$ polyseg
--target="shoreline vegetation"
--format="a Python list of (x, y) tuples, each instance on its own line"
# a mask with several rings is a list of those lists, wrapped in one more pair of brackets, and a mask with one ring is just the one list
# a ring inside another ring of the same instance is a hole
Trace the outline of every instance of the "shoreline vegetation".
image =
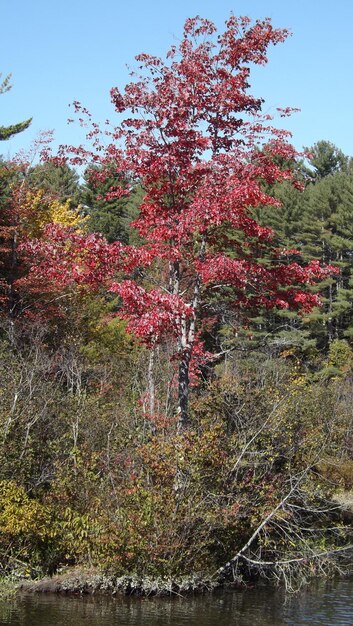
[[(146, 594), (206, 591), (220, 585), (272, 582), (292, 591), (314, 578), (350, 573), (353, 565), (353, 160), (328, 141), (320, 141), (304, 154), (289, 144), (287, 131), (275, 129), (268, 114), (261, 114), (262, 100), (249, 94), (249, 76), (253, 65), (267, 63), (266, 48), (286, 40), (287, 30), (273, 28), (270, 19), (256, 22), (231, 15), (219, 37), (214, 24), (198, 17), (187, 20), (177, 49), (173, 46), (163, 61), (142, 53), (138, 58), (140, 79), (110, 93), (121, 125), (100, 127), (77, 101), (73, 106), (87, 132), (87, 146), (61, 148), (54, 158), (44, 140), (38, 142), (43, 162), (0, 159), (0, 575), (8, 580), (21, 579), (21, 589), (85, 592), (90, 590)], [(277, 110), (282, 118), (293, 111), (287, 108)], [(22, 125), (4, 130), (20, 132)], [(0, 89), (8, 90), (8, 77)]]
[[(314, 578), (345, 574), (352, 570), (353, 533), (351, 437), (353, 385), (347, 361), (333, 373), (324, 360), (320, 376), (303, 372), (290, 360), (259, 353), (236, 358), (236, 375), (218, 370), (218, 378), (207, 383), (192, 402), (192, 427), (178, 434), (171, 419), (152, 423), (143, 415), (134, 415), (133, 402), (128, 410), (127, 395), (119, 395), (126, 374), (125, 390), (131, 382), (129, 367), (121, 368), (121, 356), (115, 353), (115, 340), (110, 358), (110, 388), (104, 398), (93, 389), (90, 393), (68, 393), (60, 378), (54, 385), (47, 346), (36, 341), (36, 351), (18, 362), (18, 350), (8, 346), (2, 354), (4, 397), (11, 408), (17, 386), (16, 425), (0, 450), (3, 477), (0, 481), (0, 520), (1, 576), (28, 580), (23, 586), (45, 585), (33, 581), (49, 574), (47, 585), (57, 584), (56, 573), (67, 568), (69, 572), (92, 570), (132, 590), (149, 592), (172, 585), (179, 592), (233, 582), (252, 585), (264, 580), (284, 585), (290, 592)], [(91, 364), (81, 355), (82, 378), (88, 374)], [(72, 449), (72, 427), (78, 429), (76, 448)], [(32, 425), (33, 405), (41, 417)], [(31, 439), (23, 448), (29, 424)], [(35, 392), (26, 388), (26, 376)], [(123, 400), (125, 411), (116, 407)], [(53, 418), (60, 410), (62, 419)]]
[[(81, 595), (98, 595), (155, 596), (159, 597), (182, 596), (210, 593), (216, 590), (243, 589), (272, 584), (269, 579), (246, 580), (239, 575), (231, 580), (223, 578), (204, 578), (200, 575), (187, 576), (177, 579), (156, 578), (144, 577), (132, 574), (118, 577), (101, 571), (97, 568), (84, 568), (76, 566), (72, 566), (63, 571), (53, 575), (35, 579), (15, 579), (11, 577), (2, 577), (0, 585), (0, 598), (9, 597), (24, 593), (37, 594), (45, 593)], [(310, 579), (301, 578), (296, 580), (297, 586), (292, 588), (287, 587), (287, 591), (296, 592), (309, 583), (320, 580), (311, 572)], [(327, 578), (352, 578), (353, 571), (350, 567), (344, 571), (332, 568)]]
[(97, 570), (88, 570), (73, 567), (64, 573), (50, 577), (45, 577), (36, 581), (23, 581), (17, 584), (17, 592), (40, 593), (85, 594), (103, 594), (112, 595), (121, 594), (125, 595), (162, 596), (183, 595), (208, 592), (221, 587), (219, 583), (196, 577), (187, 577), (177, 580), (170, 580), (159, 578), (140, 577), (136, 575), (129, 575), (118, 577), (106, 574)]

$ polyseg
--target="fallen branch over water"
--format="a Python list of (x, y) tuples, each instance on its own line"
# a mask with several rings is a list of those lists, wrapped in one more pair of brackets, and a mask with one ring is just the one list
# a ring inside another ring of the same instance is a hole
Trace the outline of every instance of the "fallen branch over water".
[[(244, 545), (227, 563), (217, 570), (215, 577), (221, 580), (232, 574), (235, 580), (239, 571), (239, 565), (245, 562), (252, 574), (256, 573), (266, 577), (271, 577), (283, 582), (288, 590), (293, 590), (291, 579), (300, 574), (299, 569), (294, 566), (302, 566), (313, 569), (317, 567), (323, 571), (325, 562), (327, 568), (333, 568), (342, 573), (339, 563), (339, 559), (353, 551), (353, 543), (343, 546), (331, 546), (324, 550), (315, 551), (312, 545), (305, 536), (306, 532), (313, 529), (303, 527), (299, 512), (312, 513), (313, 508), (299, 507), (289, 503), (290, 498), (306, 499), (299, 487), (311, 468), (309, 467), (291, 481), (291, 486), (289, 491), (261, 522)], [(268, 559), (247, 554), (260, 536), (271, 523), (288, 538), (290, 535), (295, 538), (297, 550), (301, 548), (302, 554), (287, 558), (276, 558)], [(315, 510), (316, 514), (320, 513), (325, 514), (342, 509), (331, 503), (327, 508), (327, 502), (325, 507), (320, 510)], [(293, 519), (279, 519), (275, 520), (276, 516), (280, 511), (291, 511)], [(342, 532), (342, 527), (338, 526), (330, 529), (332, 531)], [(317, 528), (316, 533), (328, 531), (324, 528)], [(352, 558), (349, 563), (350, 569), (352, 565)], [(292, 514), (296, 511), (297, 518)], [(336, 561), (333, 557), (339, 557)]]

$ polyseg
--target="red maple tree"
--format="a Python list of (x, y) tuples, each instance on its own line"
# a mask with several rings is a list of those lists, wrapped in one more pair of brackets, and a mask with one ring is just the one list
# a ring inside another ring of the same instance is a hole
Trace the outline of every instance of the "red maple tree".
[[(42, 273), (60, 280), (95, 285), (107, 280), (111, 290), (121, 297), (121, 315), (128, 320), (128, 328), (151, 348), (167, 337), (175, 342), (175, 352), (178, 363), (179, 428), (185, 427), (189, 421), (188, 402), (192, 356), (203, 352), (199, 336), (202, 319), (215, 312), (210, 307), (210, 296), (217, 292), (220, 303), (225, 294), (228, 305), (242, 311), (276, 307), (308, 310), (319, 303), (316, 295), (305, 290), (304, 285), (320, 279), (330, 268), (322, 269), (315, 261), (304, 267), (301, 263), (291, 262), (285, 250), (278, 250), (272, 245), (273, 231), (260, 225), (252, 216), (252, 209), (264, 205), (279, 206), (279, 201), (264, 191), (274, 182), (293, 179), (293, 169), (282, 165), (297, 157), (296, 149), (288, 142), (289, 132), (273, 128), (270, 116), (261, 114), (263, 101), (248, 92), (251, 65), (264, 65), (267, 61), (266, 51), (270, 45), (284, 41), (289, 32), (273, 28), (269, 19), (252, 23), (249, 18), (232, 16), (227, 22), (224, 33), (217, 36), (215, 24), (198, 17), (186, 21), (181, 42), (169, 50), (164, 60), (145, 54), (138, 55), (139, 72), (121, 93), (116, 87), (110, 92), (116, 111), (123, 119), (117, 127), (102, 132), (109, 140), (107, 147), (100, 144), (100, 128), (94, 123), (88, 136), (94, 141), (92, 151), (81, 147), (73, 150), (73, 162), (82, 163), (89, 161), (116, 167), (116, 171), (125, 172), (144, 187), (145, 197), (134, 225), (141, 235), (142, 244), (138, 247), (108, 244), (101, 238), (52, 228), (47, 243), (31, 244), (33, 253), (42, 255)], [(147, 287), (127, 274), (136, 268), (159, 267), (153, 275), (154, 285)], [(89, 113), (77, 103), (75, 108), (90, 119)], [(123, 279), (113, 279), (118, 269), (126, 274)], [(266, 250), (267, 264), (258, 261)], [(279, 114), (287, 114), (290, 110), (282, 109)]]

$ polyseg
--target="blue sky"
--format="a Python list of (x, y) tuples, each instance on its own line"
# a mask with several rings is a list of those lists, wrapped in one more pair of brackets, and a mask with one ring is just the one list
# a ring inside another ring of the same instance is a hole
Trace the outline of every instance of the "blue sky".
[(278, 106), (299, 107), (302, 112), (285, 121), (285, 127), (293, 132), (293, 142), (297, 148), (311, 145), (321, 139), (329, 139), (348, 155), (353, 155), (353, 38), (352, 34), (353, 4), (352, 0), (291, 0), (188, 0), (129, 0), (1, 0), (0, 71), (5, 75), (12, 72), (13, 89), (0, 97), (0, 125), (7, 125), (33, 116), (33, 123), (27, 131), (0, 145), (0, 153), (8, 158), (21, 148), (27, 149), (40, 130), (54, 129), (57, 143), (78, 143), (81, 138), (79, 129), (65, 122), (72, 114), (68, 104), (77, 99), (91, 110), (97, 120), (114, 119), (114, 112), (109, 100), (109, 89), (114, 86), (123, 87), (129, 79), (127, 65), (134, 66), (134, 56), (141, 52), (162, 55), (180, 36), (185, 18), (198, 14), (214, 21), (220, 29), (231, 12), (256, 18), (271, 17), (276, 27), (288, 27), (294, 34), (287, 41), (271, 50), (269, 64), (264, 68), (256, 68), (252, 81), (252, 93), (266, 99), (265, 110), (271, 113)]

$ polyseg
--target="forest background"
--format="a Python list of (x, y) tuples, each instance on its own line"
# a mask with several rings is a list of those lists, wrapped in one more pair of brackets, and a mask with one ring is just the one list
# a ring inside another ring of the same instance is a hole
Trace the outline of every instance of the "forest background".
[[(225, 577), (271, 576), (285, 581), (350, 568), (351, 533), (352, 453), (352, 237), (353, 169), (351, 157), (329, 141), (318, 139), (304, 156), (289, 161), (284, 156), (278, 165), (303, 185), (264, 180), (263, 192), (281, 201), (281, 208), (264, 203), (252, 206), (250, 215), (263, 229), (274, 228), (275, 248), (290, 250), (301, 268), (314, 261), (337, 268), (323, 274), (305, 291), (312, 304), (318, 294), (322, 305), (297, 312), (278, 303), (234, 312), (227, 296), (211, 301), (218, 320), (202, 326), (203, 357), (190, 379), (191, 392), (187, 428), (179, 429), (175, 390), (175, 366), (168, 337), (151, 351), (150, 342), (138, 342), (120, 314), (121, 300), (99, 279), (91, 290), (83, 281), (60, 281), (61, 265), (53, 282), (53, 253), (49, 251), (51, 273), (31, 271), (45, 252), (49, 224), (68, 228), (80, 248), (88, 240), (99, 246), (103, 242), (88, 233), (102, 233), (108, 243), (142, 248), (145, 244), (130, 222), (139, 218), (142, 199), (146, 192), (143, 184), (101, 161), (77, 175), (68, 162), (47, 159), (37, 165), (31, 157), (1, 158), (1, 198), (2, 374), (1, 511), (0, 515), (1, 567), (3, 572), (37, 576), (79, 563), (115, 572), (176, 579), (199, 577), (217, 581)], [(140, 261), (133, 269), (133, 279), (142, 289), (162, 280), (163, 268), (158, 262), (147, 278)], [(13, 127), (2, 119), (1, 138), (15, 137), (20, 143), (30, 119)], [(271, 267), (271, 255), (262, 249), (259, 262), (265, 268)], [(13, 92), (4, 78), (2, 101)], [(35, 148), (38, 154), (47, 144), (42, 135)], [(128, 183), (130, 195), (121, 193)]]

